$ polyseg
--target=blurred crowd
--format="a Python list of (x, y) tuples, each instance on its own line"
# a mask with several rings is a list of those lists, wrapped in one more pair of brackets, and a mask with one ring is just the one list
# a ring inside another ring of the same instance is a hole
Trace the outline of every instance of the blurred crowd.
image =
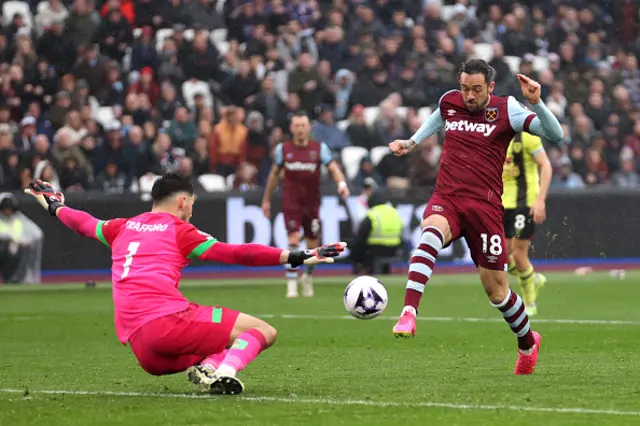
[[(406, 139), (414, 133), (445, 91), (456, 87), (456, 68), (466, 58), (484, 56), (497, 71), (496, 94), (522, 97), (514, 74), (519, 71), (538, 80), (543, 85), (543, 98), (564, 125), (565, 137), (561, 146), (546, 145), (554, 167), (553, 187), (575, 188), (606, 184), (627, 187), (640, 187), (640, 137), (639, 0), (368, 0), (72, 0), (1, 1), (0, 62), (0, 188), (17, 191), (34, 178), (46, 179), (65, 191), (97, 190), (112, 193), (141, 190), (145, 179), (173, 169), (192, 178), (198, 190), (258, 189), (266, 180), (274, 147), (288, 137), (288, 122), (294, 111), (305, 110), (314, 120), (312, 136), (327, 143), (340, 163), (352, 162), (357, 151), (357, 167), (346, 171), (355, 188), (371, 177), (379, 185), (399, 188), (434, 184), (437, 173), (443, 135), (433, 136), (408, 157), (367, 154), (395, 139)], [(211, 187), (198, 177), (215, 174), (224, 178), (224, 187)]]

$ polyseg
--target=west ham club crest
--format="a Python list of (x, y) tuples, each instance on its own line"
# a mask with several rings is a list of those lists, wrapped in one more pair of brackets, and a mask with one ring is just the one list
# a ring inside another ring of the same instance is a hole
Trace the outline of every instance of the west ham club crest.
[(485, 119), (489, 122), (493, 122), (497, 120), (499, 115), (499, 111), (497, 107), (491, 107), (485, 109)]

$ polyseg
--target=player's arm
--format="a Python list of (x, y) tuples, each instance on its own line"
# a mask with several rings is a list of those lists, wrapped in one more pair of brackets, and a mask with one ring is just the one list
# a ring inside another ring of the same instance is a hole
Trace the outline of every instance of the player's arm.
[(531, 106), (531, 111), (528, 110), (513, 97), (508, 97), (508, 114), (513, 129), (517, 132), (524, 131), (543, 138), (555, 143), (561, 142), (563, 138), (563, 131), (561, 125), (556, 117), (540, 98), (541, 88), (540, 84), (519, 73), (518, 76), (523, 94), (527, 99)]
[(552, 165), (540, 140), (539, 139), (531, 154), (539, 169), (540, 181), (540, 192), (532, 207), (531, 212), (535, 223), (540, 224), (546, 219), (546, 202), (548, 191), (552, 178)]
[(283, 264), (290, 264), (295, 267), (305, 264), (333, 263), (335, 258), (346, 248), (346, 243), (338, 243), (325, 245), (313, 250), (302, 250), (290, 251), (259, 244), (232, 244), (220, 242), (211, 236), (201, 231), (189, 224), (182, 224), (177, 231), (177, 243), (182, 254), (189, 259), (196, 258), (209, 261), (248, 266), (275, 266)]
[(281, 174), (283, 167), (283, 148), (281, 143), (274, 148), (274, 163), (268, 177), (262, 203), (262, 209), (265, 217), (270, 218), (270, 207), (271, 209), (270, 201), (273, 194), (281, 181)]
[(409, 140), (397, 140), (392, 142), (389, 146), (392, 152), (397, 155), (405, 155), (412, 151), (416, 146), (434, 134), (439, 133), (444, 128), (445, 124), (441, 114), (440, 107), (438, 107), (427, 119), (423, 124)]
[(34, 196), (39, 203), (53, 216), (57, 216), (60, 221), (67, 227), (80, 235), (98, 240), (108, 246), (115, 236), (126, 219), (117, 219), (106, 222), (96, 218), (86, 212), (68, 207), (64, 204), (64, 196), (62, 192), (56, 192), (49, 183), (38, 180), (29, 184), (29, 188), (25, 189), (25, 193)]
[(333, 158), (329, 146), (322, 142), (321, 147), (321, 161), (326, 167), (332, 178), (336, 183), (338, 192), (340, 196), (344, 199), (348, 197), (350, 193), (345, 177), (337, 163)]

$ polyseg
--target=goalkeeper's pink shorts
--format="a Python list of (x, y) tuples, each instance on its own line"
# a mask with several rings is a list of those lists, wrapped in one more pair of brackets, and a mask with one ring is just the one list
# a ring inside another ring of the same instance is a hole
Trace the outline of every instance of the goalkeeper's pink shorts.
[(222, 352), (229, 344), (230, 336), (238, 316), (240, 312), (222, 307), (200, 306), (192, 302), (186, 310), (159, 318), (151, 321), (136, 331), (129, 341), (130, 346), (140, 365), (145, 371), (153, 375), (163, 375), (181, 372), (198, 363), (208, 356)]

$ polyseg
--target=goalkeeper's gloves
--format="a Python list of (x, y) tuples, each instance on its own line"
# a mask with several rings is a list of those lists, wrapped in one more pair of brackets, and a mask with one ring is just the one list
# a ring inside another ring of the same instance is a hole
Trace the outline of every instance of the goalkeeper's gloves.
[(314, 265), (320, 263), (333, 263), (335, 257), (339, 256), (344, 251), (347, 246), (346, 242), (340, 242), (321, 246), (315, 249), (290, 251), (288, 259), (288, 263), (294, 268), (303, 264), (310, 265)]
[(52, 216), (56, 216), (57, 209), (64, 206), (65, 199), (63, 192), (56, 192), (50, 183), (39, 180), (30, 183), (24, 192), (35, 197), (38, 202), (46, 209), (47, 209)]

